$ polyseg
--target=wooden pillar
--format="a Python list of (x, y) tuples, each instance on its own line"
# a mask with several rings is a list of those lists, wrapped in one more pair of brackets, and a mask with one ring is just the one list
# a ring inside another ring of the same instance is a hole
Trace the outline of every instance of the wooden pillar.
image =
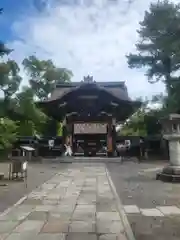
[(116, 147), (116, 119), (114, 118), (112, 118), (112, 137), (113, 151), (113, 157), (115, 155)]
[(107, 148), (108, 156), (114, 156), (115, 148), (115, 140), (116, 142), (115, 136), (116, 138), (115, 133), (115, 126), (116, 122), (115, 119), (111, 118), (110, 117), (108, 124), (107, 140)]
[(113, 147), (112, 132), (112, 120), (111, 118), (108, 122), (108, 127), (107, 131), (108, 129), (107, 134), (107, 153), (109, 157), (112, 156), (113, 156)]

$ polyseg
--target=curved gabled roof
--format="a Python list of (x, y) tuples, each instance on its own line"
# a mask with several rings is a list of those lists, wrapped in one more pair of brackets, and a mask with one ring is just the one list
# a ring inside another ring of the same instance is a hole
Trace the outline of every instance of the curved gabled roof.
[(83, 89), (92, 88), (97, 89), (108, 92), (110, 94), (116, 98), (120, 100), (127, 101), (131, 101), (131, 100), (128, 95), (127, 89), (124, 82), (95, 82), (91, 83), (79, 82), (73, 82), (71, 83), (66, 83), (58, 84), (52, 93), (51, 96), (46, 102), (49, 102), (57, 100), (62, 98), (66, 95), (78, 90)]
[[(96, 116), (96, 112), (100, 111), (115, 112), (111, 109), (116, 109), (116, 113), (114, 113), (117, 117), (117, 119), (122, 119), (126, 118), (134, 112), (140, 106), (140, 102), (134, 102), (129, 98), (126, 86), (124, 82), (101, 82), (87, 81), (89, 82), (83, 81), (85, 82), (71, 83), (66, 83), (58, 84), (53, 92), (51, 96), (48, 100), (38, 103), (38, 105), (45, 109), (49, 115), (59, 118), (69, 112), (80, 112), (84, 114), (84, 110), (92, 112), (90, 113)], [(90, 98), (93, 101), (89, 101)]]

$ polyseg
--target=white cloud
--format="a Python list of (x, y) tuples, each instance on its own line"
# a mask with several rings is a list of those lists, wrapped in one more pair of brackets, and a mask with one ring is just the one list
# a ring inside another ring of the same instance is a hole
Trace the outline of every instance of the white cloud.
[(164, 90), (163, 85), (159, 83), (155, 85), (148, 84), (143, 71), (129, 69), (126, 60), (125, 55), (135, 49), (135, 44), (138, 38), (136, 30), (139, 28), (139, 22), (143, 17), (144, 10), (148, 8), (150, 0), (131, 0), (132, 4), (129, 6), (127, 3), (128, 0), (77, 0), (72, 1), (64, 0), (64, 4), (60, 1), (49, 0), (46, 9), (42, 12), (38, 14), (28, 14), (25, 12), (20, 21), (13, 24), (12, 28), (18, 38), (9, 44), (15, 49), (13, 55), (19, 62), (28, 55), (36, 53), (39, 58), (52, 58), (57, 65), (61, 67), (66, 67), (72, 70), (74, 74), (73, 81), (81, 81), (84, 75), (93, 74), (95, 81), (126, 81), (130, 96), (135, 97), (140, 96), (145, 96), (158, 93)]

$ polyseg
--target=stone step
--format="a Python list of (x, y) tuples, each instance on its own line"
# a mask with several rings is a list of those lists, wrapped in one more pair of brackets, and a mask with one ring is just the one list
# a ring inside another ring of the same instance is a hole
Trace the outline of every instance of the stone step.
[(59, 158), (59, 162), (80, 162), (84, 163), (89, 162), (93, 162), (98, 163), (96, 162), (109, 163), (107, 162), (112, 163), (120, 163), (122, 162), (121, 158), (109, 158), (103, 157), (105, 158), (101, 157), (65, 157), (63, 158)]
[(124, 158), (122, 161), (121, 157), (82, 157), (73, 157), (75, 156), (70, 157), (66, 157), (60, 156), (62, 157), (48, 158), (44, 158), (42, 159), (42, 163), (77, 163), (75, 162), (80, 163), (78, 162), (83, 163), (120, 163), (129, 161), (136, 162), (137, 162), (137, 158)]

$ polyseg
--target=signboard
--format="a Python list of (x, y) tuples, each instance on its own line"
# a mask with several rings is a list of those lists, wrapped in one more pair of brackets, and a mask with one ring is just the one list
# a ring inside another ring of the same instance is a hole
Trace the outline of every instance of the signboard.
[(105, 123), (78, 123), (74, 124), (74, 134), (107, 134), (107, 124)]

